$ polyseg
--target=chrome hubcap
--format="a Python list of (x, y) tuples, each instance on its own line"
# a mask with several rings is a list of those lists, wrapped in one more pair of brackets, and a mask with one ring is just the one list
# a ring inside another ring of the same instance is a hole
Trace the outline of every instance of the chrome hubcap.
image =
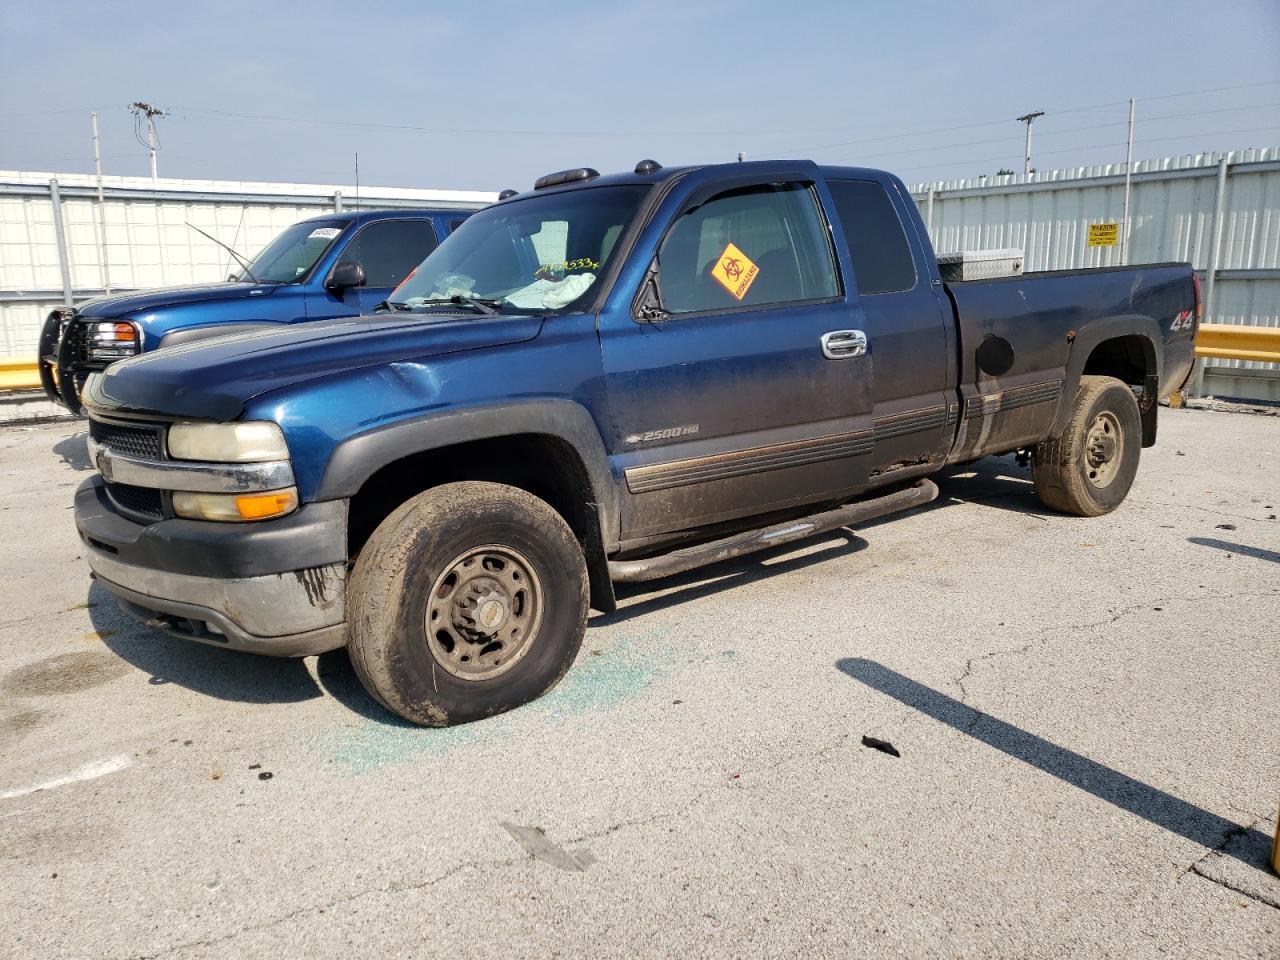
[(434, 585), (426, 609), (427, 644), (436, 661), (449, 673), (464, 680), (483, 680), (498, 676), (512, 668), (528, 651), (536, 636), (541, 617), (540, 584), (530, 562), (518, 552), (503, 546), (491, 545), (472, 549), (449, 564)]
[(1085, 464), (1088, 478), (1095, 487), (1105, 487), (1115, 478), (1119, 471), (1123, 434), (1118, 419), (1109, 411), (1103, 411), (1098, 415), (1090, 426), (1085, 443)]

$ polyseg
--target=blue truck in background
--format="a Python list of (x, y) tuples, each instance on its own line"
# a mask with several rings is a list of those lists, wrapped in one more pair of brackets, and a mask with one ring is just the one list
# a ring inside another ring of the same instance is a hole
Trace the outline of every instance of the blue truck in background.
[(120, 360), (157, 348), (273, 325), (370, 313), (474, 208), (460, 207), (445, 209), (413, 209), (341, 212), (308, 219), (291, 225), (251, 261), (209, 234), (240, 263), (226, 282), (168, 287), (105, 296), (51, 312), (43, 327), (38, 350), (41, 384), (50, 399), (80, 413), (80, 389), (87, 374)]
[(556, 685), (578, 654), (589, 608), (614, 610), (614, 585), (658, 578), (921, 505), (938, 495), (930, 475), (949, 465), (1016, 451), (1029, 462), (1036, 491), (1050, 508), (1085, 517), (1106, 514), (1126, 498), (1143, 448), (1156, 442), (1158, 403), (1190, 374), (1201, 299), (1191, 267), (1185, 262), (945, 281), (918, 212), (900, 179), (881, 171), (786, 160), (670, 169), (644, 160), (631, 172), (603, 177), (589, 167), (557, 172), (473, 215), (398, 286), (380, 312), (196, 342), (117, 363), (88, 377), (89, 453), (99, 472), (76, 490), (75, 519), (96, 581), (145, 623), (172, 636), (264, 654), (298, 656), (346, 647), (361, 681), (379, 703), (418, 725), (475, 721), (534, 699)]

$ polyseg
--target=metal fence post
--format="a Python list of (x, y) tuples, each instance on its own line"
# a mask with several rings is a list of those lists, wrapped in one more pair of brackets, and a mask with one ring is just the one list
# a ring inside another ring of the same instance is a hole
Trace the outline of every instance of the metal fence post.
[[(1221, 157), (1218, 166), (1212, 218), (1210, 229), (1210, 241), (1205, 275), (1204, 294), (1204, 322), (1213, 322), (1215, 315), (1215, 299), (1217, 274), (1219, 266), (1221, 241), (1225, 218), (1225, 193), (1228, 174), (1230, 152)], [(1203, 395), (1204, 362), (1202, 360), (1197, 366), (1190, 396), (1197, 397)]]
[(339, 190), (333, 194), (333, 205), (335, 214), (341, 214), (343, 211), (343, 193)]
[(933, 239), (933, 214), (936, 189), (931, 183), (928, 189), (926, 199), (926, 214), (925, 216), (926, 228), (932, 243)]
[(64, 304), (69, 307), (73, 305), (73, 297), (69, 258), (64, 226), (60, 193), (57, 179), (50, 179), (49, 184), (49, 192), (53, 218), (63, 293)]

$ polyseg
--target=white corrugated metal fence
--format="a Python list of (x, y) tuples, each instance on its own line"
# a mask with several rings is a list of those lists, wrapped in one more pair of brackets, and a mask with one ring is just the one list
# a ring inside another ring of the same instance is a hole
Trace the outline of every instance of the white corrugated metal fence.
[[(1280, 147), (1136, 162), (1133, 170), (1128, 254), (1124, 259), (1124, 163), (992, 178), (919, 184), (911, 188), (938, 251), (1000, 247), (1022, 247), (1027, 271), (1189, 260), (1200, 273), (1206, 297), (1206, 322), (1280, 327)], [(1206, 368), (1206, 390), (1231, 395), (1280, 400), (1280, 368), (1270, 363), (1216, 360)], [(1089, 226), (1110, 223), (1120, 225), (1116, 246), (1089, 246)]]
[[(236, 264), (225, 250), (187, 226), (188, 222), (252, 257), (282, 230), (298, 220), (355, 205), (356, 189), (350, 186), (103, 177), (103, 203), (99, 207), (96, 178), (88, 175), (0, 172), (0, 355), (34, 358), (41, 324), (50, 310), (68, 300), (80, 302), (107, 289), (125, 290), (222, 280)], [(359, 208), (420, 206), (471, 208), (494, 201), (495, 193), (362, 186), (359, 196)]]

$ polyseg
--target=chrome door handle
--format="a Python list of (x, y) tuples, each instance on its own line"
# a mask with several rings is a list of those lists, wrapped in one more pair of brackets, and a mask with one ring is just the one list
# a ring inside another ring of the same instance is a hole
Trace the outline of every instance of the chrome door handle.
[(821, 347), (824, 356), (829, 359), (847, 359), (864, 355), (867, 350), (867, 338), (864, 332), (859, 330), (838, 330), (825, 333), (820, 338)]

